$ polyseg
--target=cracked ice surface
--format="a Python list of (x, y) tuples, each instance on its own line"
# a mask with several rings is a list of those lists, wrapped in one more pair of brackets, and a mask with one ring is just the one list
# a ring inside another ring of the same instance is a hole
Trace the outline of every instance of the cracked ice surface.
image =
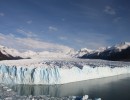
[(45, 59), (28, 59), (18, 60), (4, 61), (0, 61), (0, 83), (11, 84), (61, 84), (79, 81), (91, 79), (106, 77), (117, 75), (130, 73), (130, 63), (128, 62), (118, 62), (99, 60), (94, 60), (78, 59), (74, 58), (62, 59), (47, 59), (43, 58)]

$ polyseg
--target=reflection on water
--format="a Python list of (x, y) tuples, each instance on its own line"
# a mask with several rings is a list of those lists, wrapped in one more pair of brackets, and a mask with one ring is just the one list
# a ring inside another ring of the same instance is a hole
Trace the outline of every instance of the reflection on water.
[(122, 75), (111, 77), (99, 79), (85, 81), (72, 83), (61, 85), (50, 85), (52, 86), (44, 85), (18, 85), (12, 86), (10, 87), (20, 95), (48, 95), (56, 97), (70, 96), (74, 95), (75, 96), (82, 96), (86, 94), (90, 96), (90, 98), (100, 97), (104, 100), (130, 100), (130, 95), (129, 97), (130, 89), (130, 74), (125, 74), (127, 75)]

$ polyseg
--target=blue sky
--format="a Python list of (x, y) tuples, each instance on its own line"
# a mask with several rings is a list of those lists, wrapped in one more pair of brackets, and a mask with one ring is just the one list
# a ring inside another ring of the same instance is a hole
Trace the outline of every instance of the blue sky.
[(26, 49), (41, 50), (45, 50), (61, 48), (64, 49), (69, 48), (79, 49), (85, 47), (92, 49), (96, 49), (100, 47), (107, 46), (126, 41), (129, 41), (130, 37), (130, 0), (0, 0), (0, 44), (7, 46), (25, 50)]

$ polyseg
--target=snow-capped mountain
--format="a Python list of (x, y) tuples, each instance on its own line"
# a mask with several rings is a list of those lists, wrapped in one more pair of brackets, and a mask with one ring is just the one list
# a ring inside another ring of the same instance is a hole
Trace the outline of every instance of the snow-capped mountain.
[(130, 60), (130, 43), (129, 42), (126, 42), (122, 43), (115, 45), (111, 47), (108, 47), (102, 50), (98, 50), (90, 54), (86, 54), (81, 57), (82, 58), (97, 59), (112, 60)]
[(26, 51), (21, 53), (23, 54), (21, 56), (24, 58), (31, 58), (37, 55), (38, 55), (38, 53), (30, 50)]
[(79, 50), (74, 52), (73, 55), (73, 57), (81, 57), (86, 54), (89, 54), (94, 51), (86, 48), (83, 48)]
[(7, 60), (18, 59), (22, 59), (20, 52), (17, 51), (17, 50), (5, 47), (0, 45), (0, 60)]
[(81, 58), (96, 59), (113, 60), (130, 60), (130, 43), (128, 42), (123, 42), (125, 43), (121, 43), (110, 47), (106, 47), (104, 48), (105, 47), (100, 48), (97, 50), (92, 50), (85, 48), (79, 49), (81, 50), (76, 51), (73, 49), (68, 50), (70, 51), (64, 52), (60, 52), (56, 51), (54, 53), (54, 51), (52, 52), (48, 51), (36, 52), (30, 50), (23, 52), (19, 52), (18, 50), (2, 46), (0, 46), (0, 60), (8, 60), (15, 59), (30, 58), (30, 59), (37, 58), (72, 58), (70, 57), (77, 58)]
[(74, 52), (74, 51), (70, 49), (70, 51), (66, 52), (59, 52), (55, 51), (57, 52), (52, 51), (54, 52), (45, 51), (39, 52), (35, 52), (30, 50), (23, 52), (21, 52), (15, 49), (10, 48), (3, 46), (0, 45), (0, 60), (7, 60), (18, 59), (31, 58), (29, 59), (34, 58), (67, 58), (71, 57), (71, 56)]
[(130, 42), (125, 42), (118, 44), (108, 48), (108, 50), (115, 50), (117, 52), (121, 52), (123, 50), (128, 48), (129, 46), (130, 48)]

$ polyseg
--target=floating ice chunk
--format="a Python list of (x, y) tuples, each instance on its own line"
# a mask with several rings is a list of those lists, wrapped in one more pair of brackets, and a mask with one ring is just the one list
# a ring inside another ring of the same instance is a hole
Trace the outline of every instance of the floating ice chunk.
[(13, 100), (13, 98), (11, 97), (7, 97), (3, 100)]
[(8, 89), (8, 87), (4, 86), (3, 89)]
[(12, 89), (7, 89), (7, 91), (12, 91)]
[(72, 99), (76, 99), (76, 96), (72, 96)]
[(87, 100), (89, 96), (88, 95), (84, 95), (86, 96), (83, 96), (82, 100)]

